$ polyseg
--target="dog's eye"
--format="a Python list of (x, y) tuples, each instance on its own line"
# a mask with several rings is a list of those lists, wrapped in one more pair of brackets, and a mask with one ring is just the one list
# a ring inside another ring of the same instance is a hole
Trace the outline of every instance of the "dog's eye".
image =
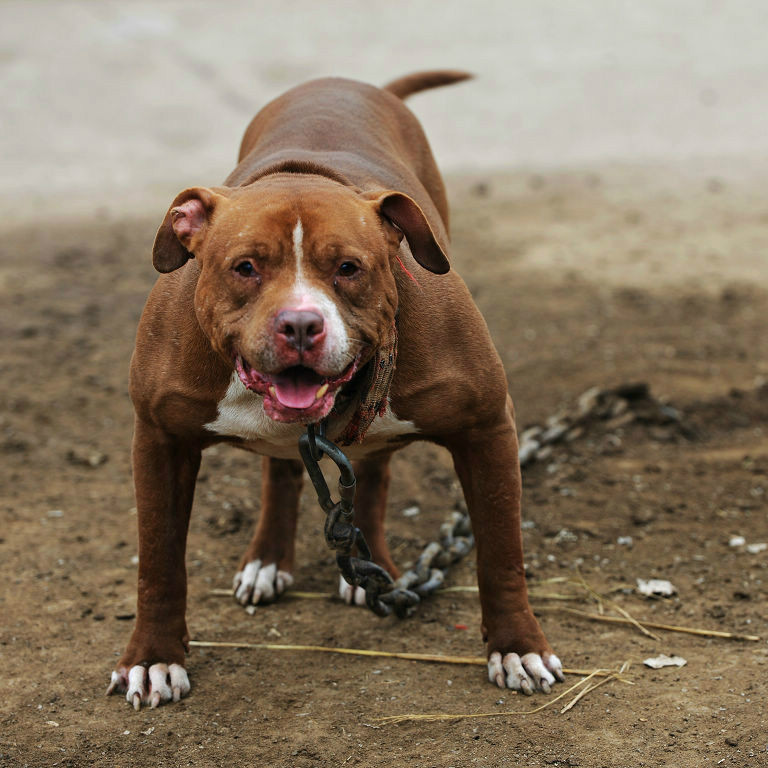
[(339, 266), (338, 271), (338, 275), (342, 277), (350, 277), (354, 275), (360, 268), (353, 262), (349, 261), (345, 261)]
[(234, 267), (234, 271), (240, 275), (244, 277), (254, 277), (257, 275), (256, 270), (252, 263), (248, 261), (244, 261), (239, 263)]

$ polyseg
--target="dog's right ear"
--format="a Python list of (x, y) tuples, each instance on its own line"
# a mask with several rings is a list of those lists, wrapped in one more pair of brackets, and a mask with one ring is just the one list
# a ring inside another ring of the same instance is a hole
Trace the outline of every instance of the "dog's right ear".
[(172, 272), (185, 264), (195, 253), (203, 241), (212, 216), (216, 207), (222, 201), (222, 195), (212, 189), (195, 187), (183, 191), (175, 198), (158, 231), (153, 245), (153, 264), (156, 270), (162, 273)]

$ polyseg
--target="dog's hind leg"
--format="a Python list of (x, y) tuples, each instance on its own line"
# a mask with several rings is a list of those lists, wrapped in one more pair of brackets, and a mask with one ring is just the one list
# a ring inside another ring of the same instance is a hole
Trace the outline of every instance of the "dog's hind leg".
[(297, 460), (279, 459), (264, 457), (262, 464), (262, 498), (261, 511), (254, 535), (240, 563), (239, 569), (234, 578), (233, 587), (235, 598), (243, 605), (263, 603), (273, 600), (293, 583), (292, 571), (294, 559), (299, 500), (302, 484), (303, 464)]
[[(387, 453), (358, 460), (354, 464), (357, 485), (354, 522), (361, 530), (371, 551), (373, 561), (385, 569), (394, 578), (399, 577), (399, 572), (392, 559), (385, 538), (385, 520), (390, 473), (389, 463), (391, 454)], [(365, 605), (365, 592), (361, 587), (353, 588), (340, 576), (339, 587), (340, 595), (348, 604)]]

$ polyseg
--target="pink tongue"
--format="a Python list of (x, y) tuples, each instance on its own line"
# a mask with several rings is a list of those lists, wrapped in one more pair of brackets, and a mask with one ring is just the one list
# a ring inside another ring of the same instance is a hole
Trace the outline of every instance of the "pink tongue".
[(282, 374), (275, 377), (274, 386), (277, 399), (283, 406), (296, 409), (304, 409), (313, 405), (315, 401), (315, 395), (321, 382), (318, 377), (292, 374)]

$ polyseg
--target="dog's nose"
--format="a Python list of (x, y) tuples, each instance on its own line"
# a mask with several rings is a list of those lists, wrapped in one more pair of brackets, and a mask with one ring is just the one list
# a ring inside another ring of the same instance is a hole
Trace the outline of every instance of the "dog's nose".
[(284, 339), (289, 346), (301, 352), (310, 350), (321, 341), (325, 334), (324, 321), (322, 315), (310, 310), (283, 310), (277, 315), (275, 323), (275, 333)]

